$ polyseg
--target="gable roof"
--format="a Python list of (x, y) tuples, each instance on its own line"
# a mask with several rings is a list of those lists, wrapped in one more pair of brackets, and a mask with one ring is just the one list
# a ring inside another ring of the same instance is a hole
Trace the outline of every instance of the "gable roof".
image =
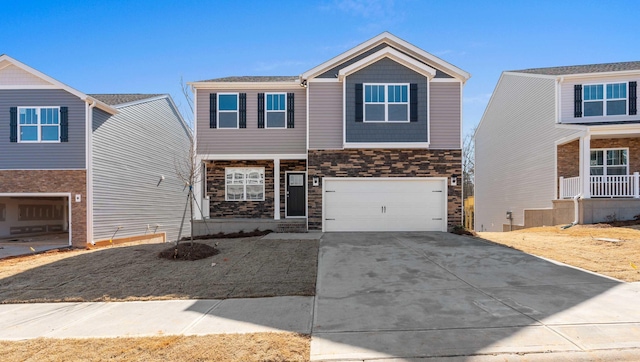
[[(117, 110), (105, 103), (91, 97), (35, 69), (30, 67), (23, 63), (12, 58), (5, 54), (0, 55), (0, 64), (5, 63), (5, 66), (0, 66), (0, 70), (9, 66), (14, 66), (27, 73), (44, 81), (45, 85), (26, 85), (26, 88), (21, 89), (37, 88), (40, 89), (46, 88), (55, 89), (61, 89), (70, 93), (84, 101), (96, 101), (96, 106), (105, 111), (112, 114), (116, 114)], [(12, 89), (19, 89), (17, 88), (9, 88)]]
[(126, 103), (134, 102), (143, 100), (151, 98), (155, 98), (160, 96), (164, 96), (164, 94), (90, 94), (90, 96), (106, 104), (114, 106)]
[(300, 76), (302, 80), (305, 80), (316, 77), (324, 72), (369, 50), (384, 43), (394, 48), (431, 66), (435, 66), (442, 69), (454, 77), (464, 82), (469, 79), (471, 75), (467, 72), (417, 47), (399, 38), (388, 32), (383, 32), (377, 36), (307, 71)]
[(513, 70), (508, 72), (558, 76), (578, 74), (598, 73), (640, 70), (640, 61), (632, 61), (628, 62), (606, 63), (597, 64), (577, 65), (540, 68), (535, 68), (519, 70)]

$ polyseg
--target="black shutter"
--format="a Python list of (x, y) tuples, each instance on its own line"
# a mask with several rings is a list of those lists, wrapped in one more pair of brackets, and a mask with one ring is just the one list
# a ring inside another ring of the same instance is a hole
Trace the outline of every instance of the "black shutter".
[(217, 93), (210, 93), (210, 128), (217, 128)]
[(574, 86), (574, 118), (578, 118), (582, 117), (582, 85), (578, 84), (577, 84), (575, 85)]
[(630, 81), (629, 84), (629, 115), (636, 115), (637, 113), (637, 82), (635, 81)]
[(68, 142), (68, 107), (60, 107), (60, 141), (63, 142)]
[(355, 122), (363, 122), (363, 84), (359, 83), (355, 85)]
[(17, 142), (17, 107), (11, 107), (10, 110), (10, 142)]
[(413, 83), (411, 84), (410, 85), (410, 92), (409, 96), (410, 104), (410, 122), (418, 122), (418, 85), (414, 83)]
[(258, 93), (258, 97), (257, 99), (258, 103), (257, 107), (258, 111), (257, 127), (260, 128), (265, 128), (265, 94), (263, 93)]
[(239, 128), (246, 128), (246, 93), (240, 93), (239, 96)]
[(294, 128), (294, 93), (287, 93), (287, 128)]

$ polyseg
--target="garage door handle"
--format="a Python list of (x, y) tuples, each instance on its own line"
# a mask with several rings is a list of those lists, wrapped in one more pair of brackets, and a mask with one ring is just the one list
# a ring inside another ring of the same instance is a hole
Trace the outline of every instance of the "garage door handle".
[(325, 191), (326, 193), (331, 192), (337, 192), (334, 190), (327, 190)]
[(441, 218), (432, 218), (432, 220), (444, 220)]
[(335, 221), (335, 219), (333, 218), (327, 218), (324, 220), (331, 221)]
[(432, 190), (432, 192), (440, 192), (440, 193), (444, 191), (440, 190)]

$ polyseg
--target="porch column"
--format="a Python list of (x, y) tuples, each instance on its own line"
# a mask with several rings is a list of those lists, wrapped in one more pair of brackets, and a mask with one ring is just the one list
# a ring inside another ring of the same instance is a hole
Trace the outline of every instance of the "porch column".
[(273, 164), (274, 162), (274, 220), (280, 220), (280, 159), (274, 159)]
[[(193, 165), (199, 169), (195, 170), (194, 184), (192, 189), (193, 191), (193, 199), (195, 203), (192, 212), (195, 220), (200, 220), (204, 217), (208, 217), (209, 215), (208, 205), (205, 205), (206, 203), (204, 199), (206, 197), (206, 193), (204, 191), (206, 188), (206, 167), (201, 156), (196, 156), (196, 159)], [(202, 210), (202, 213), (199, 211)]]
[(586, 135), (580, 138), (580, 167), (581, 189), (582, 194), (584, 198), (590, 198), (590, 144), (591, 136), (587, 133)]

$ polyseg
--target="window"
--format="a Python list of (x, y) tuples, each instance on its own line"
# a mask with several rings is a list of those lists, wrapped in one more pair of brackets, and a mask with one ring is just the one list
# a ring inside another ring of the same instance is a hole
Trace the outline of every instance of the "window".
[(598, 149), (596, 150), (591, 150), (590, 175), (628, 175), (628, 149)]
[(265, 197), (264, 186), (264, 168), (226, 168), (225, 172), (226, 176), (225, 180), (226, 188), (226, 201), (264, 201)]
[(238, 107), (238, 94), (218, 94), (218, 128), (238, 128), (238, 114), (239, 116)]
[(595, 116), (627, 115), (627, 83), (613, 83), (611, 84), (601, 84), (585, 85), (583, 89), (584, 117)]
[(18, 107), (18, 126), (19, 142), (60, 142), (60, 107)]
[(364, 84), (364, 122), (409, 122), (409, 84)]
[(266, 124), (266, 128), (286, 128), (286, 93), (277, 93), (271, 94), (267, 93), (265, 96)]

